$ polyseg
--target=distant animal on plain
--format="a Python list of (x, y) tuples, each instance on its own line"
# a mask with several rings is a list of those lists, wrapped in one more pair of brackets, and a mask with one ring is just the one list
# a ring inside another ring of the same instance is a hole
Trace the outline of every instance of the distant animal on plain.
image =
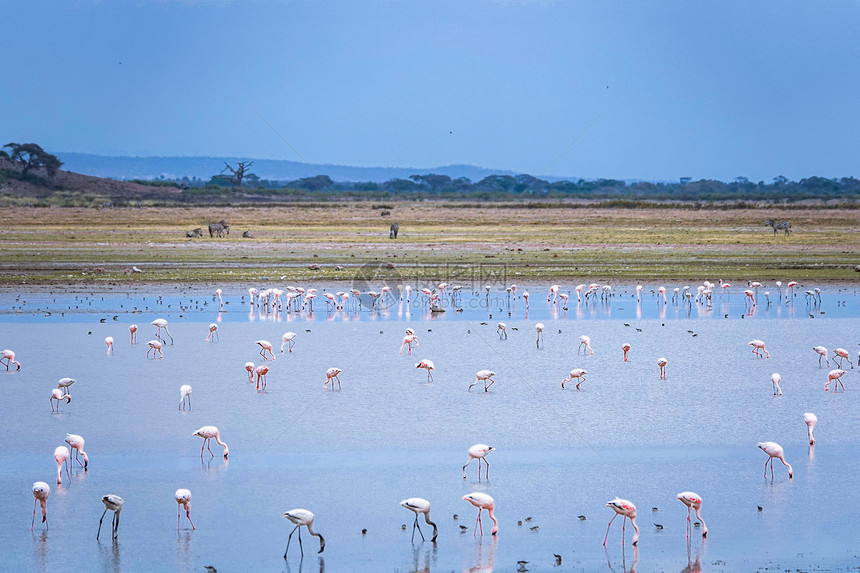
[(383, 211), (382, 211), (380, 215), (383, 217), (390, 216), (391, 214), (391, 212), (387, 210)]
[(777, 222), (771, 219), (767, 219), (765, 226), (771, 226), (775, 235), (780, 230), (784, 230), (784, 235), (788, 236), (791, 231), (791, 223), (787, 221), (781, 221)]
[(229, 236), (229, 227), (223, 219), (219, 222), (215, 223), (209, 223), (208, 228), (210, 234), (210, 238), (217, 236), (219, 238), (223, 237), (225, 233)]
[(394, 223), (390, 225), (390, 233), (389, 238), (392, 239), (396, 239), (399, 231), (399, 225), (398, 223)]
[(242, 238), (252, 238), (251, 233), (249, 230), (248, 231), (244, 231), (242, 235)]
[(186, 237), (191, 238), (198, 237), (202, 237), (204, 236), (202, 228), (196, 228), (196, 229), (189, 231), (186, 232)]

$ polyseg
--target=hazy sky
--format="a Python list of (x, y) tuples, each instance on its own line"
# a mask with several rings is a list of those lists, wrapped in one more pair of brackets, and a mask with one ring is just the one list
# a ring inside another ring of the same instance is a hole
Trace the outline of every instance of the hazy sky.
[(860, 1), (758, 1), (743, 2), (438, 0), (124, 1), (28, 1), (2, 3), (4, 57), (0, 66), (0, 142), (36, 142), (52, 152), (73, 151), (117, 155), (221, 155), (300, 160), (290, 145), (310, 163), (416, 167), (463, 163), (541, 175), (652, 179), (749, 177), (753, 179), (860, 176)]

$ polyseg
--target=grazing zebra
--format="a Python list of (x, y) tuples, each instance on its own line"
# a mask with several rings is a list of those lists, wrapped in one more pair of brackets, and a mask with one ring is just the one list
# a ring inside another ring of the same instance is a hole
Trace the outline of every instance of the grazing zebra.
[(208, 226), (210, 237), (223, 237), (225, 233), (229, 235), (229, 227), (223, 219), (219, 223), (210, 223)]
[(787, 221), (783, 221), (777, 222), (771, 219), (766, 221), (766, 226), (771, 226), (775, 235), (779, 230), (783, 230), (785, 235), (789, 235), (791, 228), (791, 223)]
[(197, 228), (195, 229), (186, 233), (186, 237), (192, 238), (195, 237), (203, 237), (203, 229), (201, 228)]
[(398, 223), (394, 223), (390, 225), (390, 233), (389, 238), (392, 239), (396, 239), (399, 231), (399, 225)]

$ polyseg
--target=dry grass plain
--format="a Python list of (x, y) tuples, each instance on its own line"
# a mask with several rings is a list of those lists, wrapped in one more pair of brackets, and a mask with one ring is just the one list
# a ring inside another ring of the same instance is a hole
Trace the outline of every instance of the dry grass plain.
[[(551, 208), (531, 208), (525, 205), (482, 205), (426, 201), (394, 203), (391, 217), (380, 217), (380, 207), (369, 202), (262, 207), (209, 208), (191, 207), (124, 208), (14, 207), (5, 209), (5, 223), (0, 231), (0, 284), (99, 284), (191, 282), (253, 282), (264, 277), (292, 281), (346, 281), (363, 272), (375, 278), (451, 281), (500, 277), (512, 282), (532, 279), (609, 282), (668, 279), (687, 280), (858, 280), (854, 267), (860, 263), (860, 215), (853, 210), (703, 209), (655, 208), (615, 209), (566, 204)], [(231, 235), (222, 239), (184, 237), (186, 231), (223, 218), (231, 225)], [(794, 231), (790, 236), (776, 235), (764, 223), (768, 218), (791, 220)], [(388, 239), (388, 224), (400, 223), (399, 239)], [(125, 273), (133, 264), (145, 272)], [(247, 229), (253, 238), (240, 238)], [(315, 262), (320, 270), (307, 268)]]

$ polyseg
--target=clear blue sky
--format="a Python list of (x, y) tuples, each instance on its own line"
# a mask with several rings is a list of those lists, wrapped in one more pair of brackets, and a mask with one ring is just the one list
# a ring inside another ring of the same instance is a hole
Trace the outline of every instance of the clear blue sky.
[(740, 2), (439, 0), (125, 1), (30, 1), (2, 3), (4, 57), (0, 71), (0, 141), (36, 142), (53, 152), (72, 151), (117, 155), (217, 155), (299, 160), (266, 121), (312, 164), (423, 167), (461, 163), (542, 175), (672, 180), (682, 176), (728, 180), (740, 176), (769, 181), (774, 177), (859, 176), (860, 140), (860, 1), (757, 1)]

